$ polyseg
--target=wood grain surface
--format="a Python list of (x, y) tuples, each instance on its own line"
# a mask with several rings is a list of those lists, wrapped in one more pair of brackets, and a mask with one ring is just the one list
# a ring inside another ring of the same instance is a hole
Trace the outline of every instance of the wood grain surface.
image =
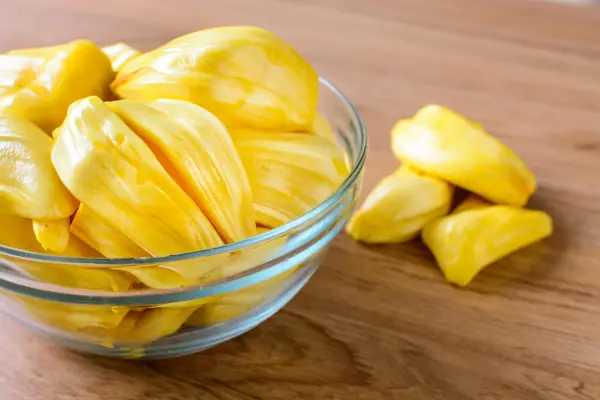
[(364, 190), (370, 190), (378, 179), (397, 166), (389, 148), (389, 130), (396, 119), (411, 115), (419, 106), (434, 102), (447, 105), (482, 123), (519, 153), (533, 169), (541, 185), (530, 206), (548, 211), (555, 217), (556, 233), (549, 240), (522, 251), (485, 270), (467, 290), (448, 286), (421, 244), (368, 247), (356, 244), (343, 234), (336, 239), (321, 270), (284, 310), (248, 334), (203, 353), (174, 360), (146, 362), (118, 361), (76, 354), (36, 337), (5, 319), (0, 320), (0, 398), (33, 400), (242, 399), (355, 399), (532, 400), (600, 399), (600, 8), (521, 0), (232, 0), (206, 1), (111, 0), (95, 1), (57, 0), (3, 0), (0, 49), (58, 43), (81, 37), (107, 44), (120, 39), (147, 50), (182, 33), (216, 25), (255, 24), (275, 31), (295, 46), (354, 101), (368, 125), (371, 146)]

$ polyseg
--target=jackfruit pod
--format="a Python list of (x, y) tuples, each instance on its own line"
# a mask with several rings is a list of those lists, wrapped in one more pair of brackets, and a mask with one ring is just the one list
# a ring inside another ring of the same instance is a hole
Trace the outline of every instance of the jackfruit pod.
[(34, 232), (44, 249), (60, 252), (65, 249), (69, 239), (68, 218), (75, 210), (76, 201), (61, 182), (52, 165), (50, 158), (52, 146), (52, 139), (33, 123), (19, 117), (8, 115), (0, 115), (0, 208), (4, 214), (11, 214), (34, 219), (33, 224)]
[(120, 322), (113, 335), (113, 341), (126, 342), (132, 344), (147, 344), (174, 333), (180, 329), (187, 319), (196, 309), (182, 307), (180, 308), (149, 308), (142, 310), (131, 310)]
[(186, 322), (186, 325), (199, 326), (205, 326), (223, 323), (243, 315), (253, 309), (272, 299), (282, 292), (288, 279), (297, 271), (298, 266), (275, 277), (255, 285), (232, 292), (217, 296), (212, 297), (208, 303), (193, 313)]
[(59, 303), (18, 295), (9, 295), (9, 297), (17, 303), (24, 307), (32, 318), (52, 328), (68, 333), (83, 334), (87, 334), (97, 341), (101, 340), (107, 337), (116, 330), (128, 313), (128, 308), (101, 306), (82, 305)]
[(162, 165), (171, 176), (197, 204), (224, 240), (229, 243), (243, 240), (256, 234), (252, 195), (246, 172), (235, 147), (225, 126), (213, 115), (199, 106), (180, 100), (157, 100), (147, 103), (129, 100), (123, 100), (107, 104), (111, 109), (141, 137), (152, 150)]
[(53, 220), (33, 220), (33, 231), (37, 240), (45, 250), (49, 250), (57, 252), (61, 252), (65, 250), (68, 244), (70, 235), (69, 227), (70, 225), (70, 217)]
[[(139, 280), (150, 287), (164, 289), (182, 287), (223, 279), (259, 266), (278, 255), (286, 241), (287, 237), (279, 237), (245, 249), (230, 253), (193, 260), (179, 261), (166, 263), (157, 268), (145, 266), (125, 269), (136, 276)], [(184, 307), (199, 306), (211, 300), (208, 297), (194, 300), (175, 303), (163, 307)], [(263, 233), (267, 228), (257, 228), (259, 233)]]
[(422, 239), (432, 252), (448, 281), (460, 286), (466, 286), (483, 268), (517, 250), (527, 246), (552, 234), (552, 218), (544, 212), (503, 205), (483, 204), (483, 200), (473, 199), (467, 199), (466, 204), (458, 207), (456, 211), (447, 216), (431, 222), (425, 226), (422, 232)]
[(452, 203), (453, 187), (445, 181), (427, 175), (407, 166), (402, 166), (392, 174), (386, 177), (374, 188), (358, 211), (353, 214), (346, 228), (347, 233), (354, 239), (368, 243), (388, 243), (408, 241), (418, 236), (422, 228), (429, 222), (447, 214)]
[[(126, 273), (104, 268), (88, 268), (78, 265), (64, 265), (26, 260), (7, 258), (13, 263), (35, 278), (39, 280), (67, 287), (107, 291), (128, 291), (136, 279), (132, 276)], [(0, 244), (28, 251), (58, 256), (84, 258), (95, 258), (102, 256), (72, 235), (71, 235), (64, 251), (60, 252), (45, 250), (37, 241), (33, 231), (31, 220), (12, 215), (0, 215)]]
[(521, 159), (506, 146), (470, 121), (450, 110), (440, 106), (429, 105), (418, 111), (413, 119), (399, 121), (392, 131), (392, 149), (399, 160), (479, 195), (495, 203), (523, 206), (536, 188), (536, 181), (533, 175)]
[(106, 46), (102, 47), (102, 51), (109, 59), (111, 63), (113, 70), (117, 72), (129, 61), (142, 54), (140, 51), (122, 42), (118, 42), (111, 45)]
[[(107, 258), (140, 258), (152, 256), (116, 228), (106, 219), (101, 217), (84, 204), (81, 204), (71, 224), (71, 233)], [(210, 274), (211, 270), (217, 269), (217, 265), (210, 265), (205, 261), (186, 260), (163, 265), (128, 266), (117, 268), (134, 276), (143, 284), (151, 288), (160, 289), (168, 289), (188, 286), (199, 283), (200, 279), (189, 279), (177, 270), (177, 266), (183, 269), (198, 269), (197, 276), (204, 277)], [(205, 301), (198, 301), (187, 305), (202, 304)], [(168, 269), (164, 266), (173, 264)]]
[(122, 98), (141, 100), (150, 100), (165, 98), (186, 100), (201, 106), (214, 114), (229, 127), (253, 127), (263, 129), (298, 130), (309, 130), (315, 115), (318, 93), (318, 74), (292, 47), (272, 33), (256, 27), (231, 26), (203, 30), (177, 38), (161, 47), (135, 58), (122, 67), (112, 85), (113, 91)]
[(48, 220), (67, 218), (77, 209), (76, 201), (61, 182), (52, 165), (50, 157), (53, 144), (52, 139), (31, 122), (19, 117), (8, 115), (0, 115), (0, 208), (4, 214), (14, 214), (26, 218)]
[(339, 149), (330, 141), (321, 137), (304, 133), (290, 133), (249, 130), (231, 130), (231, 135), (240, 155), (248, 176), (252, 191), (257, 224), (271, 228), (279, 226), (303, 214), (323, 201), (335, 191), (349, 172), (343, 156)]
[(115, 75), (108, 58), (94, 43), (87, 40), (77, 40), (63, 45), (10, 51), (5, 55), (0, 56), (0, 112), (15, 115), (29, 120), (49, 134), (61, 124), (71, 103), (78, 99), (92, 95), (107, 98), (110, 94), (110, 84)]
[(65, 185), (80, 201), (143, 249), (154, 256), (164, 256), (189, 252), (220, 246), (223, 242), (213, 227), (199, 208), (168, 174), (143, 140), (104, 103), (98, 97), (90, 97), (73, 103), (61, 128), (52, 151), (52, 162), (59, 176)]

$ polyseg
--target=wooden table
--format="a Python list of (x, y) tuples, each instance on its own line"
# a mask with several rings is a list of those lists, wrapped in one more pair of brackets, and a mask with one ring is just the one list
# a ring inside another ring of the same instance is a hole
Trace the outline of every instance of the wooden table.
[(541, 187), (530, 204), (553, 214), (557, 230), (551, 239), (518, 253), (484, 271), (466, 291), (446, 284), (428, 252), (419, 243), (373, 247), (360, 246), (343, 235), (336, 239), (323, 267), (295, 300), (273, 318), (246, 335), (201, 354), (173, 360), (146, 362), (117, 361), (76, 354), (32, 335), (7, 320), (0, 321), (0, 398), (5, 399), (51, 400), (82, 399), (126, 400), (149, 399), (444, 399), (531, 400), (600, 399), (600, 8), (569, 6), (522, 0), (310, 0), (196, 1), (105, 0), (94, 2), (67, 0), (6, 0), (3, 4), (0, 40), (2, 49), (62, 42), (83, 36), (105, 44), (122, 39), (146, 50), (182, 33), (214, 25), (255, 24), (273, 30), (295, 45), (319, 70), (342, 88), (358, 107), (368, 126), (371, 144), (365, 190), (397, 166), (389, 148), (388, 132), (395, 120), (412, 114), (420, 105), (435, 102), (447, 105), (481, 122), (523, 156), (537, 175)]

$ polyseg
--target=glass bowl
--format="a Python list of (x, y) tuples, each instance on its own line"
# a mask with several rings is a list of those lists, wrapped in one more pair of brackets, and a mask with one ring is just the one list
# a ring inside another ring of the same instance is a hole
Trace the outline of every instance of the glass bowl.
[[(89, 353), (122, 358), (162, 358), (179, 356), (203, 350), (246, 332), (277, 312), (304, 286), (320, 265), (330, 242), (343, 227), (355, 205), (361, 184), (367, 146), (366, 131), (358, 113), (349, 100), (332, 84), (321, 77), (319, 111), (328, 119), (350, 167), (350, 174), (328, 199), (298, 218), (280, 227), (246, 240), (213, 249), (164, 257), (121, 259), (99, 259), (62, 257), (29, 252), (0, 245), (0, 297), (3, 312), (30, 330), (70, 348)], [(117, 291), (133, 267), (140, 276), (167, 282), (198, 270), (210, 271), (204, 283), (178, 288)], [(74, 282), (75, 289), (34, 279), (48, 273)], [(85, 282), (92, 278), (96, 284), (96, 289), (85, 289)], [(98, 283), (107, 287), (104, 291), (97, 290)]]

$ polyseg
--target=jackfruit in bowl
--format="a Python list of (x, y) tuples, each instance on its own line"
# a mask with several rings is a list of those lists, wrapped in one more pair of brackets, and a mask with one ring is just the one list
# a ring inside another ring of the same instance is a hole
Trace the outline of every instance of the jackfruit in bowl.
[[(332, 195), (350, 171), (327, 118), (317, 112), (318, 78), (313, 68), (288, 44), (270, 32), (255, 27), (221, 27), (188, 34), (145, 54), (121, 42), (101, 48), (83, 39), (65, 45), (11, 51), (0, 58), (0, 108), (0, 221), (18, 235), (0, 234), (0, 245), (49, 256), (101, 259), (110, 258), (112, 263), (46, 261), (25, 257), (8, 257), (17, 272), (35, 280), (69, 288), (107, 292), (141, 292), (157, 290), (179, 290), (240, 274), (279, 256), (288, 239), (277, 237), (240, 250), (197, 259), (190, 258), (149, 264), (148, 259), (191, 253), (243, 241), (296, 219)], [(111, 346), (114, 342), (146, 344), (174, 333), (201, 314), (205, 325), (227, 321), (254, 308), (275, 295), (297, 267), (243, 291), (160, 305), (113, 306), (66, 304), (11, 294), (7, 295), (38, 321), (58, 331), (81, 335)], [(134, 259), (122, 265), (117, 259)]]
[(140, 100), (150, 100), (165, 98), (186, 100), (199, 105), (218, 116), (228, 127), (243, 128), (274, 129), (292, 131), (310, 130), (315, 117), (318, 94), (318, 75), (309, 63), (305, 60), (288, 44), (271, 32), (255, 27), (229, 26), (202, 30), (179, 37), (164, 45), (129, 61), (120, 69), (111, 89), (121, 98)]

